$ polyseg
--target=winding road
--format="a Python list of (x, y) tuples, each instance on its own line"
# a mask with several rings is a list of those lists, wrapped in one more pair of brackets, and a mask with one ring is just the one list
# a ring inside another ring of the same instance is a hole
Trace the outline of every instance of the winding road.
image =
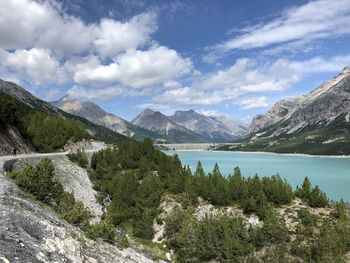
[[(2, 172), (3, 168), (5, 162), (10, 160), (28, 158), (48, 157), (63, 156), (68, 154), (72, 151), (68, 150), (68, 151), (62, 152), (42, 153), (41, 153), (19, 154), (15, 156), (11, 155), (4, 156), (0, 156), (0, 172)], [(91, 141), (91, 147), (85, 150), (86, 153), (93, 153), (98, 151), (107, 147), (106, 143), (93, 141), (92, 143)]]

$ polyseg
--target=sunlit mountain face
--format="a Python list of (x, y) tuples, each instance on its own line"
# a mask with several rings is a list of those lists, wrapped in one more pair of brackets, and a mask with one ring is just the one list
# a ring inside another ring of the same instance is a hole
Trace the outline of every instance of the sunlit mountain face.
[(66, 95), (79, 99), (96, 103), (106, 111), (130, 121), (139, 113), (147, 108), (170, 115), (178, 110), (187, 111), (192, 109), (199, 113), (212, 116), (223, 116), (250, 123), (256, 114), (265, 114), (277, 101), (306, 94), (339, 72), (350, 63), (350, 2), (346, 0), (332, 1), (328, 0), (312, 1), (213, 1), (129, 1), (119, 0), (99, 1), (95, 0), (79, 1), (64, 0), (60, 1), (6, 0), (0, 2), (0, 78), (17, 83), (42, 99), (54, 101)]

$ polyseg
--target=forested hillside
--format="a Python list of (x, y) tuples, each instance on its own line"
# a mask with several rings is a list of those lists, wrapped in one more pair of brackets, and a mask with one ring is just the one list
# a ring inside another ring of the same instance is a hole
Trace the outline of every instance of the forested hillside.
[[(262, 262), (291, 262), (323, 262), (342, 262), (350, 248), (350, 228), (346, 205), (342, 202), (336, 203), (330, 202), (326, 196), (317, 186), (313, 187), (308, 179), (294, 192), (289, 184), (278, 176), (245, 178), (241, 174), (239, 168), (235, 168), (232, 175), (226, 178), (220, 172), (219, 168), (216, 164), (212, 172), (206, 175), (199, 162), (194, 175), (188, 167), (183, 167), (176, 155), (171, 157), (153, 148), (151, 141), (146, 140), (141, 144), (130, 141), (124, 143), (117, 149), (107, 149), (93, 155), (91, 177), (96, 189), (103, 197), (109, 195), (112, 201), (106, 215), (105, 221), (126, 229), (130, 234), (143, 240), (152, 240), (155, 233), (155, 225), (164, 224), (165, 228), (162, 242), (175, 251), (177, 262), (208, 262), (212, 260), (222, 262)], [(165, 218), (160, 215), (166, 195), (178, 205)], [(203, 204), (213, 205), (205, 216), (199, 216), (198, 211)], [(257, 225), (248, 225), (244, 218), (258, 215)], [(241, 217), (239, 211), (244, 212)]]
[(57, 150), (67, 143), (68, 140), (76, 141), (82, 138), (90, 138), (90, 136), (81, 122), (52, 115), (33, 109), (5, 94), (0, 92), (0, 122), (2, 127), (5, 127), (9, 125), (16, 127), (22, 136), (28, 143), (33, 145), (38, 152), (48, 152)]

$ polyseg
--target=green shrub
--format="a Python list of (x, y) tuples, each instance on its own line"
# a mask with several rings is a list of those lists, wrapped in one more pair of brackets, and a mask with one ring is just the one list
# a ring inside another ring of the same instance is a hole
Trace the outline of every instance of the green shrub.
[(13, 172), (10, 176), (14, 178), (17, 185), (24, 190), (30, 193), (38, 200), (43, 202), (47, 204), (55, 204), (59, 202), (60, 198), (63, 193), (63, 188), (61, 184), (54, 177), (54, 167), (52, 163), (48, 158), (44, 158), (37, 166), (27, 166), (22, 170), (17, 172)]
[(87, 167), (88, 163), (88, 159), (85, 151), (83, 150), (85, 149), (79, 149), (75, 152), (68, 153), (67, 156), (71, 161), (76, 163), (80, 166), (83, 167)]
[(317, 221), (317, 217), (309, 212), (309, 210), (305, 208), (302, 208), (298, 210), (298, 215), (299, 219), (301, 219), (303, 225), (306, 226), (311, 226), (311, 227), (315, 226)]
[(252, 242), (258, 247), (262, 247), (271, 244), (279, 244), (287, 242), (289, 239), (289, 234), (288, 230), (285, 225), (277, 216), (274, 210), (272, 208), (267, 214), (262, 228), (254, 230), (251, 236)]
[(86, 234), (89, 238), (94, 239), (100, 238), (107, 242), (112, 243), (116, 242), (115, 241), (115, 228), (113, 224), (108, 220), (104, 220), (94, 225), (89, 225), (86, 230)]
[(38, 200), (52, 206), (58, 214), (59, 213), (67, 222), (80, 227), (85, 227), (88, 223), (90, 216), (90, 214), (81, 202), (76, 202), (72, 193), (64, 192), (62, 184), (55, 178), (54, 167), (52, 163), (48, 158), (43, 158), (37, 166), (28, 166), (18, 172), (14, 172), (10, 174), (20, 188), (21, 188), (25, 191), (30, 193)]
[(313, 188), (308, 177), (305, 177), (303, 184), (301, 188), (297, 187), (296, 192), (295, 190), (295, 195), (300, 198), (306, 202), (312, 207), (324, 207), (329, 205), (329, 201), (325, 193), (321, 191), (317, 185)]

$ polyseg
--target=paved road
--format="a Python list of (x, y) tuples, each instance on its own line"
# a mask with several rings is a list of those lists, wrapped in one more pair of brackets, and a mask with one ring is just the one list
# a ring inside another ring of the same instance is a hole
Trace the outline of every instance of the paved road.
[[(57, 156), (62, 156), (66, 155), (71, 152), (70, 151), (66, 151), (64, 152), (44, 153), (38, 153), (24, 154), (20, 154), (15, 156), (11, 155), (4, 156), (0, 156), (0, 172), (2, 171), (4, 163), (9, 160), (17, 159), (30, 158), (44, 157)], [(91, 144), (91, 148), (90, 148), (84, 151), (87, 153), (91, 153), (96, 152), (107, 147), (104, 143), (98, 142), (92, 142)]]

